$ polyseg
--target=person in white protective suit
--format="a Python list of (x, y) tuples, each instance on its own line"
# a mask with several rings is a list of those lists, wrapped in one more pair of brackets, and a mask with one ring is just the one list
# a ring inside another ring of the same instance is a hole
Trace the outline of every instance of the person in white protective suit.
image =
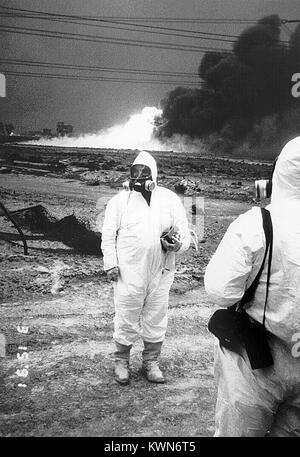
[[(270, 204), (266, 208), (270, 211), (273, 225), (273, 253), (265, 325), (268, 332), (270, 347), (275, 364), (266, 368), (251, 370), (248, 357), (245, 351), (240, 355), (221, 347), (216, 339), (215, 352), (215, 377), (218, 388), (215, 423), (215, 436), (300, 436), (300, 136), (286, 144), (278, 157), (272, 179), (272, 191)], [(206, 269), (204, 281), (206, 290), (212, 301), (222, 307), (227, 307), (239, 301), (259, 271), (264, 256), (265, 240), (260, 209), (255, 207), (239, 217), (231, 224)], [(254, 297), (246, 311), (252, 318), (262, 323), (266, 289), (267, 266), (266, 262)]]
[[(143, 371), (150, 382), (164, 383), (165, 379), (159, 367), (158, 361), (167, 327), (167, 315), (169, 291), (174, 279), (175, 261), (175, 254), (187, 250), (190, 243), (190, 233), (185, 210), (179, 197), (172, 191), (157, 185), (157, 167), (155, 159), (145, 151), (141, 151), (136, 158), (130, 170), (130, 181), (125, 183), (125, 189), (112, 198), (107, 205), (102, 230), (102, 242), (101, 247), (104, 259), (104, 267), (109, 279), (114, 280), (114, 294), (115, 312), (113, 337), (116, 345), (115, 358), (115, 379), (121, 384), (128, 384), (130, 376), (129, 361), (131, 347), (140, 336), (144, 340), (143, 361)], [(162, 235), (171, 229), (175, 230), (169, 241), (162, 239)]]

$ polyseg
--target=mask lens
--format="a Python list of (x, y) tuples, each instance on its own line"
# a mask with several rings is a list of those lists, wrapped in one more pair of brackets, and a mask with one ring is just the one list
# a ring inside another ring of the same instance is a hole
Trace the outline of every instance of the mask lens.
[(144, 179), (151, 178), (151, 171), (149, 167), (145, 165), (139, 164), (135, 164), (137, 165), (133, 165), (130, 170), (130, 177), (133, 179)]

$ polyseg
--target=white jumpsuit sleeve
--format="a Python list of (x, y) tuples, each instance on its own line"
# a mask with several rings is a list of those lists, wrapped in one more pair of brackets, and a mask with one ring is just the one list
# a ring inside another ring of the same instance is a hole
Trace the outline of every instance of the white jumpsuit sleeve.
[(173, 214), (174, 220), (174, 226), (178, 228), (182, 244), (181, 248), (177, 252), (177, 254), (185, 251), (189, 248), (190, 244), (190, 232), (187, 218), (185, 209), (179, 197), (174, 193), (174, 210)]
[(253, 280), (260, 267), (264, 253), (265, 243), (265, 239), (262, 224), (262, 220), (259, 208), (253, 208), (253, 209), (238, 217), (229, 227), (206, 268), (204, 279), (204, 283), (206, 291), (213, 303), (223, 307), (227, 307), (234, 304), (240, 300), (244, 294), (245, 290), (248, 286), (247, 282), (251, 274)]
[(118, 195), (111, 199), (108, 203), (105, 211), (105, 215), (102, 228), (101, 243), (101, 249), (103, 254), (104, 270), (106, 271), (114, 267), (118, 266), (118, 261), (116, 247), (116, 239), (120, 224), (119, 203), (118, 205), (119, 197)]

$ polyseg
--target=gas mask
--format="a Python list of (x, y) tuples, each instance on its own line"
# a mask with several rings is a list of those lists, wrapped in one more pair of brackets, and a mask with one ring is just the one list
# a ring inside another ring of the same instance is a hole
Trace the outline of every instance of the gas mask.
[(141, 164), (133, 164), (130, 169), (130, 179), (123, 184), (124, 189), (129, 191), (130, 190), (134, 190), (141, 193), (144, 198), (150, 207), (151, 195), (152, 192), (155, 187), (155, 183), (152, 179), (151, 170), (148, 166)]
[(130, 179), (122, 184), (125, 190), (134, 190), (143, 193), (148, 192), (152, 192), (155, 187), (155, 182), (152, 180), (151, 171), (149, 167), (145, 165), (139, 164), (133, 164), (130, 169)]

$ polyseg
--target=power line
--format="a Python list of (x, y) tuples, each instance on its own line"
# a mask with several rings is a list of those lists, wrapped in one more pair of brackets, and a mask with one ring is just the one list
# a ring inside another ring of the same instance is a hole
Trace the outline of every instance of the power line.
[[(53, 22), (66, 23), (70, 24), (85, 25), (92, 27), (105, 28), (135, 32), (149, 33), (153, 34), (193, 39), (202, 39), (216, 41), (223, 41), (231, 43), (235, 43), (235, 40), (230, 40), (224, 39), (232, 37), (237, 38), (239, 36), (206, 32), (188, 31), (189, 30), (171, 28), (142, 25), (128, 24), (134, 27), (140, 27), (134, 29), (130, 28), (111, 25), (97, 24), (88, 24), (84, 22), (80, 22), (76, 21), (57, 18), (51, 18), (39, 16), (32, 16), (26, 15), (28, 16), (19, 16), (24, 18), (47, 20)], [(160, 29), (178, 32), (184, 31), (190, 35), (188, 35), (181, 33), (173, 33), (161, 31), (153, 30), (154, 29)], [(152, 29), (151, 31), (147, 30), (141, 29), (141, 27), (146, 27)], [(102, 21), (105, 22), (110, 22), (118, 24), (119, 23), (115, 21)], [(218, 36), (223, 38), (217, 38)], [(123, 22), (119, 22), (121, 24)]]
[(78, 41), (82, 41), (100, 43), (104, 43), (125, 45), (161, 49), (178, 50), (194, 52), (207, 51), (231, 52), (229, 49), (206, 47), (199, 46), (169, 43), (162, 43), (154, 41), (136, 40), (122, 38), (107, 37), (66, 32), (53, 31), (49, 30), (20, 27), (6, 26), (0, 26), (0, 30), (9, 33), (17, 33), (27, 35), (41, 36), (45, 37), (66, 39)]
[[(66, 15), (54, 13), (43, 12), (41, 11), (12, 8), (4, 7), (7, 9), (27, 12), (26, 13), (25, 15), (19, 15), (19, 17), (24, 17), (31, 18), (51, 20), (77, 24), (82, 25), (86, 25), (100, 27), (106, 27), (102, 24), (88, 24), (80, 22), (76, 22), (67, 20), (65, 19), (79, 19), (87, 21), (99, 22), (104, 23), (110, 23), (124, 25), (124, 22), (115, 19), (93, 18), (88, 19), (84, 16)], [(151, 33), (164, 34), (164, 35), (185, 37), (190, 38), (199, 38), (191, 35), (198, 35), (217, 36), (222, 37), (222, 40), (232, 42), (235, 40), (224, 40), (224, 38), (239, 38), (235, 35), (231, 35), (209, 32), (186, 30), (188, 29), (177, 29), (165, 27), (146, 25), (142, 24), (130, 23), (127, 20), (126, 25), (130, 25), (134, 27), (140, 27), (151, 29)], [(120, 30), (126, 30), (133, 31), (133, 29), (115, 27), (109, 26), (105, 26), (111, 28), (116, 28)], [(173, 32), (182, 32), (187, 33), (190, 35), (162, 32), (167, 30)], [(148, 32), (145, 30), (134, 30), (137, 31)], [(34, 13), (34, 15), (28, 15), (27, 13)], [(156, 30), (163, 30), (161, 32)], [(204, 37), (199, 37), (204, 39)], [(14, 16), (18, 17), (18, 15)]]
[[(233, 35), (210, 32), (195, 31), (184, 29), (179, 29), (132, 23), (126, 22), (126, 25), (130, 25), (134, 27), (139, 27), (139, 29), (131, 29), (123, 27), (118, 27), (110, 25), (105, 25), (102, 23), (110, 23), (123, 25), (125, 21), (120, 21), (113, 19), (96, 18), (92, 17), (88, 18), (86, 16), (70, 15), (54, 13), (50, 13), (41, 11), (7, 7), (0, 7), (1, 8), (9, 9), (9, 10), (25, 12), (25, 14), (9, 13), (3, 13), (9, 16), (10, 14), (14, 17), (29, 18), (47, 20), (55, 22), (69, 23), (74, 24), (105, 28), (111, 28), (119, 30), (124, 30), (134, 32), (139, 32), (187, 38), (194, 38), (216, 41), (223, 41), (225, 42), (234, 43), (238, 37), (237, 35)], [(86, 21), (101, 22), (101, 24), (97, 23), (92, 23), (80, 22), (72, 20), (67, 20), (70, 19), (80, 19)], [(151, 31), (140, 29), (141, 27), (151, 29)], [(234, 40), (226, 39), (227, 38), (234, 38)], [(179, 34), (175, 32), (184, 32)], [(185, 35), (186, 32), (190, 35)], [(283, 41), (282, 41), (282, 43), (288, 43)]]
[[(86, 15), (82, 18), (89, 19), (95, 19), (100, 18), (114, 20), (120, 20), (125, 22), (129, 20), (139, 22), (161, 22), (180, 23), (215, 24), (257, 24), (260, 18), (254, 19), (248, 19), (226, 18), (206, 18), (202, 19), (198, 18), (182, 18), (160, 17), (150, 17), (118, 16), (99, 16), (95, 15), (91, 16)], [(290, 22), (300, 22), (300, 20), (279, 19), (281, 23)]]
[(178, 80), (177, 81), (169, 80), (149, 80), (129, 78), (96, 77), (79, 75), (72, 75), (40, 73), (36, 72), (14, 71), (6, 71), (6, 75), (11, 76), (32, 77), (67, 80), (80, 81), (108, 82), (114, 82), (148, 84), (156, 84), (163, 85), (161, 84), (173, 85), (171, 84), (177, 85), (188, 84), (189, 86), (200, 87), (202, 86), (201, 80), (197, 83)]
[[(91, 16), (73, 15), (57, 13), (53, 13), (37, 10), (33, 10), (17, 8), (0, 6), (1, 9), (6, 9), (6, 10), (22, 12), (26, 14), (30, 17), (37, 17), (41, 18), (46, 16), (51, 17), (67, 19), (79, 19), (87, 21), (98, 22), (110, 22), (117, 23), (121, 20), (120, 24), (124, 24), (124, 20), (122, 18), (114, 17), (107, 17), (101, 16), (99, 17)], [(194, 32), (186, 29), (177, 29), (152, 26), (147, 26), (153, 28), (180, 31), (193, 33)], [(126, 24), (129, 25), (128, 20), (134, 20), (134, 18), (126, 18)], [(146, 27), (146, 25), (140, 24), (138, 25), (142, 27)], [(228, 20), (230, 24), (234, 20)], [(28, 15), (28, 13), (35, 15), (33, 16)], [(136, 23), (131, 25), (137, 26)], [(142, 18), (139, 19), (143, 22)], [(201, 32), (195, 32), (196, 33), (203, 33)], [(231, 37), (236, 37), (235, 35)], [(14, 15), (17, 16), (17, 14)]]
[(72, 64), (52, 62), (46, 62), (27, 60), (21, 60), (5, 58), (0, 58), (0, 63), (6, 64), (10, 65), (33, 66), (44, 68), (63, 69), (70, 69), (83, 70), (118, 73), (133, 74), (145, 75), (162, 76), (168, 76), (190, 78), (194, 78), (199, 76), (195, 73), (173, 71), (149, 70), (147, 69), (137, 69), (104, 67), (85, 65)]
[[(83, 15), (71, 15), (56, 13), (43, 12), (36, 10), (31, 10), (11, 7), (1, 6), (0, 7), (2, 9), (27, 12), (37, 14), (43, 14), (48, 15), (69, 17), (76, 18), (81, 18), (87, 20), (115, 20), (127, 22), (127, 21), (146, 22), (163, 22), (186, 23), (220, 24), (253, 24), (257, 23), (260, 19), (224, 18), (198, 18), (158, 17), (151, 17), (125, 16)], [(284, 18), (286, 19), (281, 19), (281, 23), (290, 22), (300, 22), (300, 18), (299, 20), (292, 19), (292, 20)]]
[[(76, 16), (86, 20), (95, 20), (99, 19), (112, 20), (116, 20), (124, 22), (130, 21), (139, 22), (154, 22), (178, 23), (182, 23), (219, 24), (253, 24), (257, 23), (258, 19), (247, 19), (225, 18), (221, 19), (211, 18), (202, 19), (198, 18), (188, 18), (154, 17), (120, 16), (107, 16), (87, 15), (82, 16)], [(1, 6), (0, 8), (3, 8), (12, 10), (27, 11), (25, 10), (9, 7), (5, 7)], [(10, 13), (0, 13), (0, 14), (5, 15)]]
[(288, 20), (290, 19), (285, 19), (281, 21), (281, 22), (285, 24), (288, 23), (300, 23), (300, 19)]

